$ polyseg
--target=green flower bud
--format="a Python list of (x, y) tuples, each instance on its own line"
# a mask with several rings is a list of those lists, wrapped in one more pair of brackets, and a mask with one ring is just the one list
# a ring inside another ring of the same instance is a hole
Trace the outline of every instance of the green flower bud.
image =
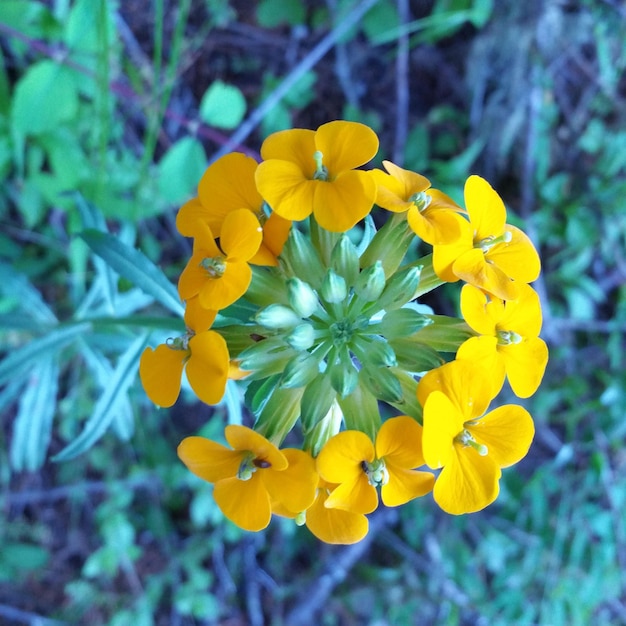
[(388, 280), (385, 288), (380, 297), (374, 304), (373, 308), (367, 309), (370, 314), (374, 310), (386, 310), (399, 308), (414, 298), (414, 295), (418, 287), (420, 278), (420, 267), (409, 267), (392, 275)]
[(415, 239), (415, 235), (408, 225), (405, 217), (400, 214), (396, 214), (384, 224), (374, 237), (361, 257), (361, 266), (365, 267), (381, 260), (386, 276), (389, 276), (395, 272), (402, 262), (411, 242)]
[(296, 277), (292, 277), (287, 281), (289, 302), (294, 311), (298, 313), (301, 318), (308, 318), (315, 312), (319, 305), (317, 295), (310, 285)]
[(347, 295), (347, 286), (344, 278), (333, 270), (329, 268), (324, 278), (321, 289), (321, 295), (326, 302), (333, 303), (338, 303), (344, 301)]
[(279, 304), (272, 304), (259, 311), (255, 317), (256, 322), (263, 327), (270, 329), (278, 329), (293, 328), (301, 322), (301, 318), (294, 310), (287, 306)]
[(386, 312), (383, 318), (377, 327), (377, 331), (384, 336), (388, 340), (412, 335), (426, 326), (432, 323), (432, 319), (420, 313), (412, 308), (401, 308)]
[(376, 261), (374, 265), (369, 266), (360, 273), (354, 286), (355, 293), (365, 302), (374, 302), (380, 297), (386, 285), (385, 274), (382, 261)]
[(395, 352), (399, 367), (409, 372), (415, 373), (428, 371), (442, 365), (444, 361), (438, 352), (429, 346), (414, 339), (409, 338), (390, 339), (390, 344)]
[(343, 234), (333, 249), (331, 255), (331, 266), (338, 274), (344, 278), (348, 285), (352, 285), (355, 283), (359, 273), (359, 256), (356, 248), (347, 235)]
[(254, 377), (259, 378), (282, 372), (286, 363), (295, 355), (294, 350), (281, 339), (277, 337), (261, 340), (240, 353), (237, 358), (240, 363), (240, 369), (254, 372)]
[(312, 429), (326, 416), (332, 405), (336, 397), (336, 393), (331, 384), (330, 376), (326, 372), (316, 377), (312, 382), (308, 384), (302, 397), (300, 418), (304, 432), (308, 432)]
[(385, 402), (398, 402), (402, 400), (402, 388), (400, 382), (389, 369), (380, 367), (373, 367), (368, 365), (364, 365), (361, 371), (361, 375), (369, 391), (378, 399)]
[(319, 358), (311, 353), (305, 352), (300, 352), (295, 356), (286, 364), (283, 375), (280, 382), (280, 387), (285, 388), (297, 388), (305, 386), (316, 378), (319, 374)]
[(361, 362), (376, 367), (392, 367), (397, 365), (396, 357), (392, 348), (384, 338), (377, 336), (357, 336), (351, 340), (350, 347)]
[(290, 334), (285, 337), (285, 341), (292, 347), (297, 350), (306, 350), (311, 347), (312, 347), (315, 342), (315, 331), (312, 325), (307, 322), (298, 325), (292, 330)]
[(337, 359), (329, 363), (329, 374), (332, 386), (341, 398), (348, 396), (354, 391), (358, 382), (358, 372), (352, 361), (346, 347), (338, 351), (339, 355)]
[(296, 228), (292, 228), (289, 236), (283, 248), (281, 259), (291, 274), (301, 278), (311, 285), (315, 290), (321, 286), (325, 270), (319, 255), (309, 239)]

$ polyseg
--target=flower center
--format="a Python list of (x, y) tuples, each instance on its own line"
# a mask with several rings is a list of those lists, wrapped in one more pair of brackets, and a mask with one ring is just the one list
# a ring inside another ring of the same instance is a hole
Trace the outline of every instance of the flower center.
[(237, 478), (244, 481), (249, 480), (257, 469), (266, 469), (271, 467), (271, 463), (264, 459), (256, 457), (253, 452), (248, 452), (243, 458), (239, 466), (237, 474)]
[(505, 244), (509, 243), (512, 239), (512, 235), (510, 231), (504, 231), (501, 235), (496, 237), (492, 236), (487, 237), (479, 241), (474, 243), (474, 248), (480, 248), (485, 254), (491, 249), (496, 246), (500, 244)]
[(383, 459), (376, 459), (372, 462), (362, 461), (361, 466), (362, 470), (366, 473), (369, 484), (375, 487), (379, 485), (381, 486), (386, 484), (390, 478)]
[(220, 278), (224, 275), (226, 268), (226, 259), (222, 256), (217, 257), (209, 257), (205, 258), (201, 261), (200, 265), (207, 273), (210, 278)]
[(471, 447), (475, 449), (480, 456), (486, 456), (488, 453), (488, 448), (483, 444), (479, 444), (474, 438), (468, 429), (463, 429), (454, 439), (454, 443), (458, 443), (464, 447)]
[(422, 213), (430, 204), (432, 200), (431, 196), (430, 196), (424, 192), (420, 192), (413, 194), (409, 197), (408, 201), (413, 203), (417, 208)]
[(498, 345), (504, 345), (517, 344), (522, 343), (523, 337), (514, 331), (502, 330), (504, 331), (497, 331)]
[(322, 162), (323, 158), (323, 153), (318, 150), (313, 154), (313, 158), (316, 164), (316, 170), (313, 177), (314, 180), (318, 180), (327, 181), (329, 177), (328, 173), (328, 169), (324, 166)]
[(170, 349), (174, 350), (185, 351), (189, 350), (189, 341), (193, 335), (187, 334), (181, 337), (169, 338), (166, 340), (166, 344)]

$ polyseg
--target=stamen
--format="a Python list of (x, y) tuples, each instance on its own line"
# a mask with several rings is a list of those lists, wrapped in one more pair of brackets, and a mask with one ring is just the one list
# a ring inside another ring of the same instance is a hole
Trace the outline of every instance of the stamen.
[(220, 256), (221, 257), (209, 257), (205, 258), (201, 261), (200, 265), (207, 273), (210, 278), (221, 278), (225, 272), (226, 268), (226, 263), (225, 258)]
[(418, 209), (422, 213), (430, 204), (432, 200), (431, 196), (430, 196), (424, 192), (419, 192), (414, 194), (409, 197), (408, 201), (413, 203)]
[(314, 153), (313, 158), (316, 164), (316, 170), (313, 177), (314, 180), (328, 181), (328, 169), (322, 164), (323, 156), (322, 152), (318, 150)]
[(472, 434), (466, 429), (465, 429), (455, 437), (454, 442), (458, 443), (465, 447), (471, 447), (475, 449), (480, 456), (485, 456), (488, 454), (488, 450), (487, 446), (483, 444), (479, 444), (474, 438)]

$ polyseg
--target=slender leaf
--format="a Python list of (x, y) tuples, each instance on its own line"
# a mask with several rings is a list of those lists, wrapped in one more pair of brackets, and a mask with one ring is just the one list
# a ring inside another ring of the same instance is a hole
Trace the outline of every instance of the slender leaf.
[(26, 368), (34, 367), (39, 362), (48, 355), (58, 352), (92, 327), (89, 323), (82, 323), (68, 326), (55, 327), (45, 335), (32, 340), (20, 348), (11, 352), (0, 364), (0, 386), (17, 376), (21, 375)]
[(178, 296), (176, 289), (159, 268), (155, 265), (141, 252), (124, 244), (112, 235), (94, 230), (87, 230), (80, 234), (82, 238), (92, 250), (96, 254), (105, 260), (114, 270), (153, 297), (164, 306), (176, 314), (183, 316), (183, 307)]
[(81, 454), (91, 447), (95, 442), (103, 436), (115, 418), (118, 409), (128, 388), (135, 379), (140, 355), (147, 344), (148, 334), (146, 333), (136, 339), (121, 357), (104, 392), (97, 402), (92, 416), (88, 419), (82, 432), (77, 438), (52, 459), (56, 461), (67, 461)]
[(12, 297), (18, 300), (25, 314), (39, 322), (46, 324), (53, 324), (57, 322), (57, 319), (52, 311), (44, 301), (39, 292), (30, 282), (25, 276), (17, 272), (10, 266), (4, 263), (0, 263), (0, 292), (4, 295)]
[(59, 370), (56, 360), (52, 355), (45, 359), (38, 362), (31, 371), (19, 402), (18, 414), (14, 426), (10, 455), (12, 467), (17, 471), (34, 471), (40, 468), (45, 459), (50, 441), (52, 424), (56, 408)]

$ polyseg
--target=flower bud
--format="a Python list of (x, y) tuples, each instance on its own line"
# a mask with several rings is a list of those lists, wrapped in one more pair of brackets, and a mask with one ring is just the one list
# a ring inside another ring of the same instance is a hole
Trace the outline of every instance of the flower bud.
[(385, 287), (386, 281), (382, 261), (376, 261), (374, 265), (369, 266), (360, 273), (354, 286), (355, 293), (365, 302), (374, 302), (379, 298)]
[(350, 285), (354, 285), (359, 273), (359, 256), (356, 248), (345, 233), (339, 240), (332, 251), (330, 261), (331, 267)]
[(297, 388), (302, 387), (313, 381), (319, 375), (319, 358), (311, 353), (305, 351), (299, 353), (290, 360), (286, 365), (280, 381), (280, 387), (285, 388)]
[(297, 350), (306, 350), (315, 344), (315, 331), (312, 325), (307, 322), (305, 322), (298, 325), (285, 337), (285, 341), (292, 347)]
[(333, 270), (329, 268), (324, 278), (321, 289), (321, 295), (326, 302), (333, 303), (338, 303), (344, 301), (347, 295), (347, 286), (344, 278)]
[(381, 334), (387, 339), (391, 339), (410, 336), (432, 323), (432, 319), (412, 308), (400, 308), (386, 312), (378, 327)]
[[(419, 284), (420, 276), (420, 267), (410, 267), (392, 275), (389, 279), (385, 288), (379, 299), (375, 303), (375, 310), (386, 310), (399, 308), (408, 302), (413, 299)], [(367, 310), (371, 313), (371, 309)]]
[(402, 388), (400, 382), (392, 373), (389, 369), (381, 367), (373, 367), (368, 365), (364, 365), (361, 371), (361, 375), (370, 393), (380, 400), (386, 402), (398, 402), (402, 400)]
[(392, 348), (384, 338), (376, 336), (355, 336), (352, 340), (350, 345), (356, 355), (361, 362), (376, 367), (392, 367), (397, 365), (396, 357)]
[(333, 362), (331, 361), (329, 365), (329, 374), (332, 386), (338, 394), (340, 398), (344, 398), (352, 393), (358, 384), (358, 372), (351, 360), (348, 350), (344, 347), (339, 353), (338, 359)]
[(297, 312), (301, 318), (308, 318), (315, 312), (319, 305), (317, 295), (310, 285), (296, 277), (287, 280), (289, 302), (293, 310)]
[(292, 228), (288, 239), (283, 248), (281, 258), (288, 269), (292, 274), (299, 277), (306, 278), (307, 282), (315, 289), (320, 288), (324, 275), (324, 267), (318, 253), (311, 243), (309, 239), (296, 228)]
[(256, 323), (269, 329), (281, 329), (294, 327), (301, 322), (300, 316), (287, 306), (279, 304), (271, 304), (258, 312), (255, 317)]

